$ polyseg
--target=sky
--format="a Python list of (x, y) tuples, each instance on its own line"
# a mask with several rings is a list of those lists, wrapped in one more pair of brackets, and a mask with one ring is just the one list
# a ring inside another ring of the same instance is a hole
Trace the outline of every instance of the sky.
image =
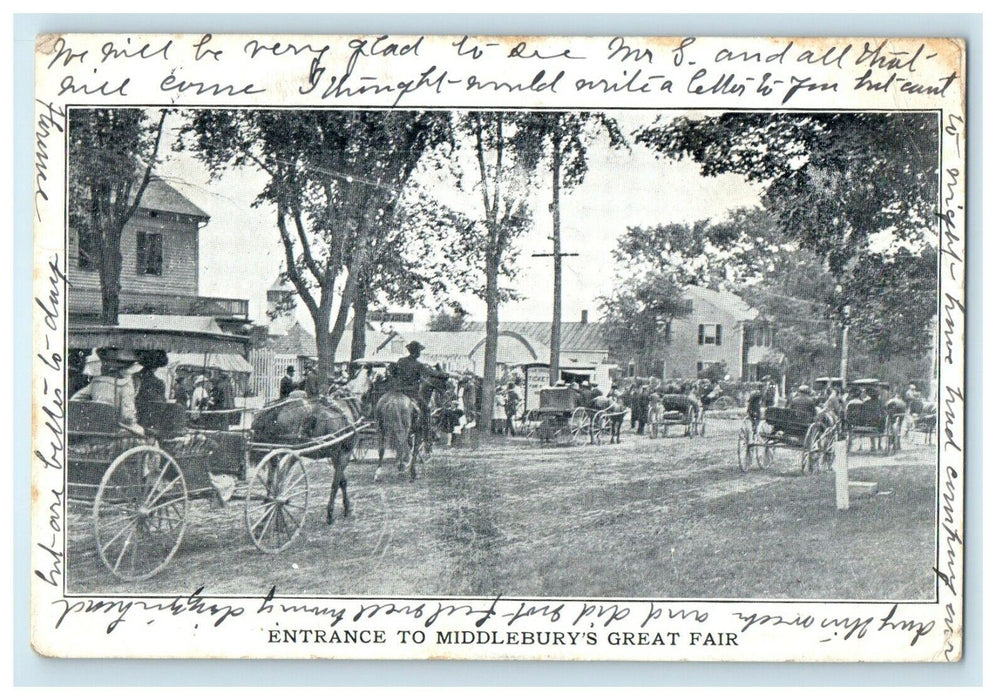
[[(723, 218), (731, 208), (758, 206), (762, 187), (733, 174), (705, 179), (693, 161), (658, 160), (648, 148), (632, 144), (629, 149), (614, 149), (603, 143), (594, 143), (588, 152), (589, 169), (582, 185), (561, 194), (562, 250), (579, 255), (563, 259), (563, 321), (578, 320), (585, 309), (591, 319), (599, 319), (598, 298), (614, 291), (616, 273), (611, 254), (618, 236), (631, 226), (647, 226)], [(158, 173), (211, 217), (200, 236), (199, 295), (249, 299), (252, 320), (265, 323), (265, 293), (281, 270), (284, 260), (273, 207), (251, 205), (267, 180), (259, 171), (235, 169), (212, 181), (207, 170), (190, 152), (165, 152)], [(531, 203), (534, 225), (518, 240), (517, 277), (509, 283), (523, 298), (501, 305), (500, 321), (550, 321), (552, 313), (553, 258), (531, 258), (531, 254), (552, 251), (549, 188), (539, 187)], [(625, 134), (656, 119), (657, 111), (612, 112), (607, 114), (617, 119)], [(457, 295), (457, 300), (475, 321), (485, 319), (484, 303), (471, 296)], [(413, 309), (417, 323), (422, 324), (433, 309)], [(301, 303), (298, 315), (308, 328), (313, 327)], [(172, 115), (171, 131), (179, 128), (179, 117)], [(457, 194), (441, 188), (445, 201)]]

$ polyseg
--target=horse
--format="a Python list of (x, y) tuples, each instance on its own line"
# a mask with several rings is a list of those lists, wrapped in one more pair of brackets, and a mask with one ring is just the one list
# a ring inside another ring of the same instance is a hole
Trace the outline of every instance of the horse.
[[(378, 464), (375, 476), (375, 482), (380, 479), (387, 440), (396, 455), (399, 474), (409, 465), (410, 481), (416, 480), (416, 459), (423, 442), (421, 432), (421, 409), (416, 401), (397, 388), (393, 388), (378, 399), (374, 409), (378, 435)], [(445, 392), (448, 388), (448, 376), (444, 374), (423, 378), (420, 391), (428, 406), (432, 396)], [(428, 419), (433, 420), (430, 407)]]
[[(302, 396), (289, 398), (267, 405), (255, 415), (252, 425), (254, 441), (294, 446), (312, 439), (334, 434), (353, 425), (353, 412), (347, 402), (334, 398), (319, 399)], [(333, 476), (329, 500), (326, 511), (326, 521), (328, 525), (333, 523), (334, 504), (338, 490), (342, 492), (343, 515), (348, 518), (350, 507), (345, 471), (357, 436), (353, 436), (314, 455), (328, 458), (333, 468)]]

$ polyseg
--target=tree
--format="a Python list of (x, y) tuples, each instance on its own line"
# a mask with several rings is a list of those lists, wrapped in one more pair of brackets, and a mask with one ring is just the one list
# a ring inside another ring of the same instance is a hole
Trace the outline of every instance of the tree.
[(666, 270), (651, 270), (634, 276), (626, 275), (620, 276), (617, 293), (600, 299), (600, 308), (608, 339), (616, 356), (624, 358), (633, 358), (639, 368), (659, 366), (671, 341), (673, 320), (689, 313), (692, 307), (684, 297), (684, 291), (673, 272)]
[(700, 164), (703, 176), (713, 176), (728, 172), (741, 174), (751, 181), (765, 183), (764, 204), (790, 240), (818, 253), (838, 278), (868, 247), (873, 236), (887, 232), (900, 244), (928, 243), (936, 222), (938, 175), (938, 123), (935, 115), (923, 113), (727, 113), (699, 119), (681, 117), (638, 130), (636, 140), (663, 156), (675, 159), (690, 157)]
[(453, 303), (449, 309), (441, 309), (430, 317), (428, 324), (428, 331), (449, 332), (454, 332), (461, 331), (466, 318), (468, 314), (459, 304)]
[(88, 267), (96, 267), (99, 273), (102, 306), (101, 323), (109, 325), (118, 325), (121, 270), (122, 266), (121, 239), (123, 228), (136, 212), (155, 169), (167, 110), (161, 110), (156, 118), (141, 108), (70, 109), (69, 126), (68, 218), (70, 226), (77, 232), (82, 258)]
[(386, 278), (385, 266), (395, 260), (401, 247), (400, 229), (394, 227), (398, 205), (421, 158), (449, 137), (448, 116), (437, 112), (393, 111), (343, 111), (195, 110), (185, 131), (194, 150), (217, 177), (230, 167), (256, 167), (269, 176), (254, 205), (273, 207), (285, 258), (284, 276), (292, 283), (314, 321), (320, 374), (331, 371), (334, 353), (344, 333), (353, 305), (364, 338), (365, 311)]
[(562, 260), (560, 214), (561, 190), (572, 189), (583, 182), (588, 169), (587, 150), (590, 141), (604, 134), (610, 145), (616, 148), (626, 146), (627, 142), (615, 120), (602, 113), (582, 112), (529, 112), (521, 116), (522, 128), (529, 142), (539, 145), (539, 149), (527, 149), (522, 152), (531, 158), (527, 164), (531, 169), (544, 153), (542, 161), (549, 164), (550, 175), (552, 232), (554, 268), (553, 308), (550, 345), (550, 380), (553, 385), (560, 379), (560, 358), (562, 313), (561, 286)]
[[(872, 370), (898, 353), (924, 354), (930, 343), (927, 327), (936, 309), (936, 265), (938, 124), (935, 115), (920, 113), (731, 113), (699, 119), (679, 118), (639, 130), (634, 136), (661, 156), (677, 159), (690, 157), (700, 164), (704, 177), (733, 172), (765, 185), (763, 203), (777, 236), (766, 235), (761, 247), (750, 243), (739, 227), (732, 244), (752, 254), (743, 257), (747, 275), (771, 285), (761, 290), (773, 294), (778, 318), (800, 315), (819, 320), (814, 331), (803, 330), (788, 339), (810, 366), (823, 354), (822, 345), (832, 346), (831, 324), (849, 324), (854, 345), (863, 351)], [(757, 308), (769, 308), (768, 300), (759, 298)], [(745, 295), (754, 300), (756, 291), (750, 285)]]
[(476, 188), (480, 202), (480, 220), (457, 240), (450, 257), (457, 260), (466, 257), (479, 258), (484, 272), (483, 285), (474, 285), (473, 290), (484, 299), (486, 307), (486, 332), (480, 425), (482, 430), (489, 431), (493, 417), (496, 382), (499, 305), (508, 297), (499, 280), (512, 275), (514, 262), (514, 242), (531, 222), (528, 200), (532, 171), (535, 166), (533, 145), (521, 123), (519, 113), (491, 112), (472, 112), (456, 115), (456, 130), (472, 142), (473, 158), (477, 169)]

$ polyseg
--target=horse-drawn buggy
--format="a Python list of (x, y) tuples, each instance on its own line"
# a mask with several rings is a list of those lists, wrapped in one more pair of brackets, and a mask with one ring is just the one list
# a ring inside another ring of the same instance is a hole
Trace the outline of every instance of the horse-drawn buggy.
[(111, 573), (122, 580), (138, 581), (153, 577), (169, 563), (180, 547), (195, 499), (214, 499), (224, 503), (235, 497), (243, 499), (245, 525), (256, 549), (273, 554), (286, 549), (299, 535), (307, 517), (310, 490), (304, 461), (307, 456), (329, 456), (336, 470), (327, 512), (330, 523), (335, 493), (341, 488), (346, 515), (349, 505), (343, 469), (352, 440), (364, 421), (348, 408), (302, 399), (286, 400), (264, 408), (255, 418), (251, 430), (192, 427), (183, 404), (165, 401), (161, 385), (159, 400), (140, 400), (128, 369), (143, 359), (173, 352), (196, 353), (243, 352), (245, 338), (222, 333), (94, 326), (71, 327), (68, 347), (79, 354), (97, 350), (102, 360), (102, 373), (70, 398), (67, 413), (67, 500), (88, 507), (98, 557)]
[(801, 472), (812, 472), (831, 468), (835, 458), (835, 444), (838, 438), (838, 419), (823, 412), (809, 412), (787, 407), (767, 407), (764, 412), (762, 418), (746, 415), (740, 427), (738, 439), (738, 463), (741, 471), (747, 472), (754, 460), (759, 468), (768, 468), (774, 463), (777, 450), (783, 448), (798, 451)]
[(684, 430), (683, 435), (691, 438), (705, 435), (706, 428), (705, 424), (704, 409), (699, 399), (687, 394), (667, 394), (661, 397), (660, 406), (655, 406), (653, 411), (649, 409), (649, 433), (652, 438), (658, 437), (659, 433), (663, 436), (667, 435), (670, 426), (683, 426)]
[(544, 443), (575, 444), (583, 444), (590, 439), (592, 428), (592, 416), (589, 410), (581, 404), (580, 395), (569, 386), (542, 387), (539, 391), (539, 406), (537, 413), (539, 424), (536, 430), (540, 441)]
[(889, 385), (876, 379), (859, 379), (850, 383), (850, 387), (860, 396), (847, 402), (845, 409), (844, 429), (847, 437), (847, 451), (849, 455), (856, 440), (858, 445), (863, 445), (865, 440), (870, 440), (871, 451), (880, 451), (891, 454), (901, 448), (901, 440), (908, 413), (908, 406), (903, 400), (883, 401)]

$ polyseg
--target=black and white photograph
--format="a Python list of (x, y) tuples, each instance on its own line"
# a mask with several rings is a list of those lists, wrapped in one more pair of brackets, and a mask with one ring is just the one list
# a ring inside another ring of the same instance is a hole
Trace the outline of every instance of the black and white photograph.
[[(194, 83), (183, 70), (153, 81), (165, 98), (106, 83), (100, 100), (69, 73), (39, 122), (53, 137), (45, 182), (45, 250), (35, 247), (39, 373), (34, 466), (60, 497), (35, 503), (39, 543), (56, 521), (59, 535), (36, 552), (35, 595), (58, 598), (41, 613), (53, 636), (96, 631), (57, 646), (91, 656), (89, 634), (140, 639), (147, 623), (204, 635), (186, 646), (134, 648), (123, 655), (202, 655), (216, 634), (254, 637), (239, 654), (425, 657), (902, 660), (926, 644), (925, 660), (952, 660), (960, 602), (964, 272), (963, 145), (963, 75), (920, 69), (948, 40), (829, 40), (830, 52), (790, 40), (672, 40), (544, 40), (381, 37), (351, 51), (340, 83), (328, 68), (338, 38), (232, 38), (244, 61), (295, 57), (284, 95), (249, 84)], [(425, 82), (505, 95), (506, 104), (473, 104), (435, 91), (423, 101), (381, 74), (373, 61), (427, 55), (432, 45), (459, 57), (498, 45), (537, 64), (527, 75), (417, 72)], [(79, 36), (39, 45), (39, 72), (101, 57), (118, 57), (113, 38)], [(207, 39), (152, 36), (119, 51), (154, 61), (221, 49)], [(846, 71), (840, 90), (796, 77), (771, 89), (767, 75), (783, 63)], [(594, 46), (603, 62), (619, 57), (614, 77), (571, 78)], [(374, 104), (324, 103), (320, 93), (342, 91)], [(382, 80), (389, 97), (349, 86)], [(642, 81), (662, 97), (628, 97)], [(685, 69), (684, 50), (708, 67)], [(850, 644), (871, 643), (864, 658)]]

